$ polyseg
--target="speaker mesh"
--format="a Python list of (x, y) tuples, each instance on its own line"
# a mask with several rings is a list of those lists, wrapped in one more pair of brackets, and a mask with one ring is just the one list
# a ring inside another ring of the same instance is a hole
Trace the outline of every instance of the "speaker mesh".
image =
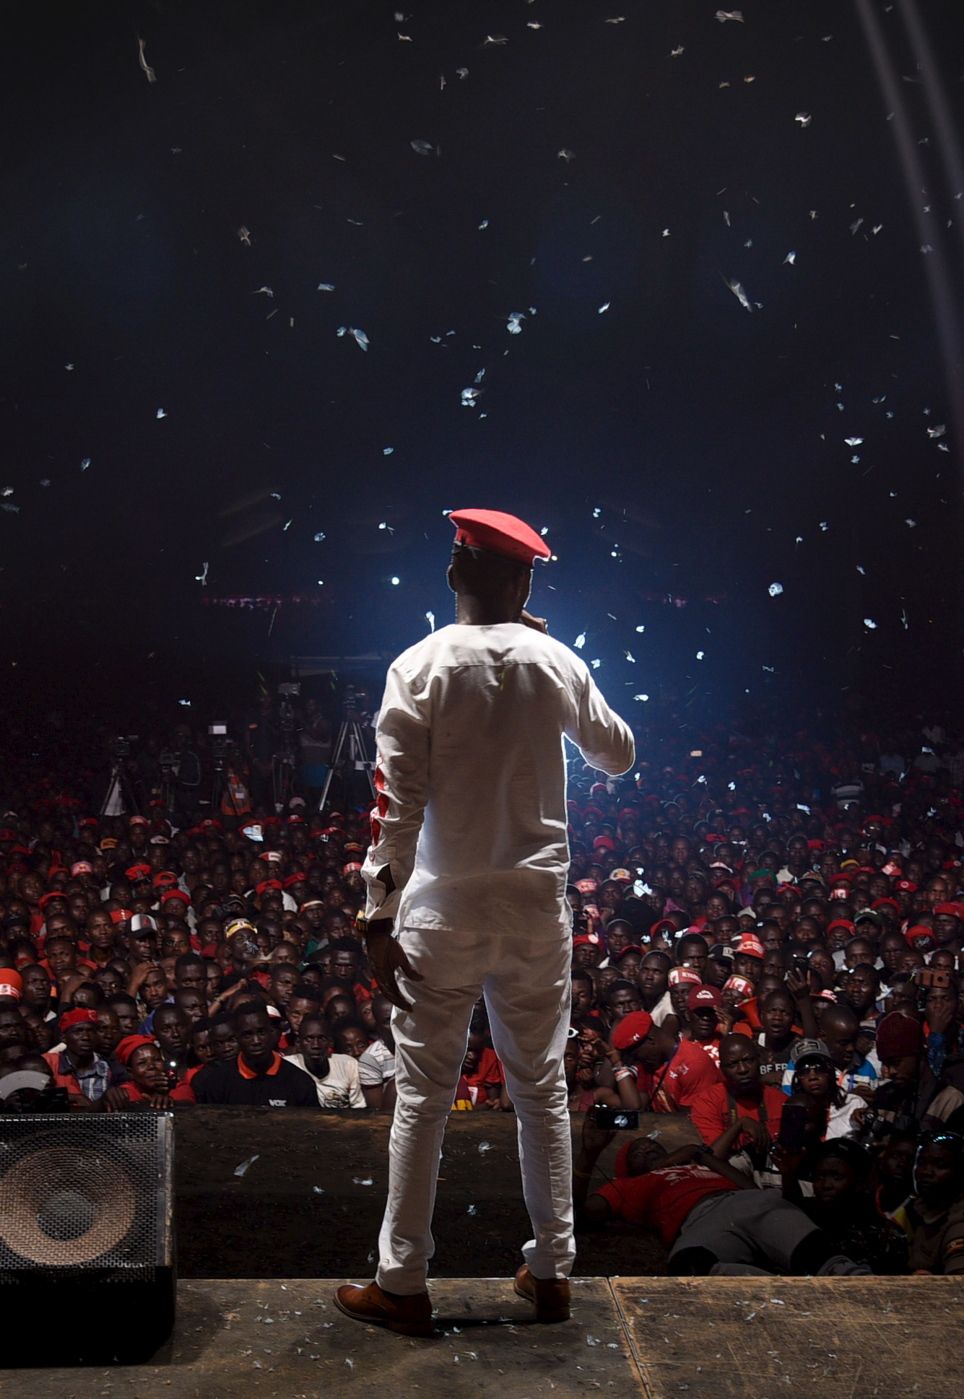
[(145, 1112), (97, 1116), (82, 1114), (5, 1116), (0, 1124), (0, 1283), (14, 1281), (26, 1270), (42, 1269), (71, 1273), (90, 1268), (102, 1276), (113, 1269), (126, 1278), (140, 1271), (144, 1276), (169, 1262), (169, 1226), (172, 1125), (170, 1116)]

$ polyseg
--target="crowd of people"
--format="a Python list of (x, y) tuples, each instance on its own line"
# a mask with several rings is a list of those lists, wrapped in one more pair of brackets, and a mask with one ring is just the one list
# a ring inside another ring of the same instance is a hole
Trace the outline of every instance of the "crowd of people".
[[(803, 733), (742, 734), (717, 726), (679, 736), (669, 724), (639, 733), (635, 771), (606, 781), (574, 759), (568, 788), (573, 929), (572, 1014), (566, 1066), (571, 1112), (584, 1115), (573, 1183), (580, 1227), (657, 1230), (677, 1272), (964, 1272), (964, 867), (961, 742), (938, 726), (887, 737), (853, 731), (829, 743)], [(369, 837), (369, 800), (347, 789), (323, 809), (296, 775), (283, 804), (272, 801), (265, 775), (246, 786), (242, 811), (206, 800), (210, 756), (203, 737), (181, 732), (178, 750), (194, 754), (172, 803), (170, 776), (152, 744), (124, 812), (66, 774), (11, 757), (2, 780), (0, 827), (0, 1111), (189, 1111), (193, 1103), (391, 1112), (395, 1100), (391, 1006), (374, 981), (355, 920), (365, 901), (361, 867)], [(479, 1002), (452, 1110), (511, 1113), (513, 1108)], [(659, 1125), (626, 1136), (609, 1180), (597, 1164), (619, 1125), (642, 1113), (688, 1115), (696, 1142), (668, 1153)]]

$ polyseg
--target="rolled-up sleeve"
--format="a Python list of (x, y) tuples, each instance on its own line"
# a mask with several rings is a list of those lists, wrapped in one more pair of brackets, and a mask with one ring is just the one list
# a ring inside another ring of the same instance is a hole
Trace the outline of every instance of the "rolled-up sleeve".
[(429, 726), (424, 702), (416, 698), (412, 681), (401, 672), (397, 663), (390, 668), (376, 730), (375, 806), (371, 816), (371, 843), (361, 870), (367, 888), (366, 917), (369, 921), (394, 918), (403, 890), (413, 870), (416, 847), (428, 794)]
[(579, 748), (588, 764), (612, 776), (624, 773), (631, 768), (635, 760), (635, 745), (631, 729), (608, 705), (589, 673), (585, 670), (582, 677), (582, 683), (576, 698), (576, 712), (566, 734)]

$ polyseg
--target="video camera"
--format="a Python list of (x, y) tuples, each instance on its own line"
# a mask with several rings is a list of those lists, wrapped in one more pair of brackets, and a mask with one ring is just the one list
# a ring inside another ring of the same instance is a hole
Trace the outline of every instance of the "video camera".
[(137, 735), (119, 735), (111, 737), (108, 744), (110, 756), (115, 763), (127, 760), (131, 755), (131, 744), (137, 740)]

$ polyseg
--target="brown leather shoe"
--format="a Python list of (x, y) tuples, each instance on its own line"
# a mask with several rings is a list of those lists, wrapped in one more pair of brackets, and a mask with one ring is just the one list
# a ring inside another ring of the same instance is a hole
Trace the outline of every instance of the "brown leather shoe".
[(570, 1285), (568, 1279), (539, 1279), (534, 1277), (527, 1266), (523, 1265), (515, 1275), (514, 1289), (517, 1294), (535, 1305), (537, 1323), (552, 1323), (565, 1321), (570, 1318)]
[(347, 1284), (336, 1289), (333, 1300), (338, 1308), (348, 1317), (374, 1325), (382, 1326), (396, 1333), (413, 1336), (431, 1336), (434, 1332), (431, 1301), (427, 1291), (411, 1295), (403, 1295), (386, 1292), (374, 1281), (367, 1285)]

